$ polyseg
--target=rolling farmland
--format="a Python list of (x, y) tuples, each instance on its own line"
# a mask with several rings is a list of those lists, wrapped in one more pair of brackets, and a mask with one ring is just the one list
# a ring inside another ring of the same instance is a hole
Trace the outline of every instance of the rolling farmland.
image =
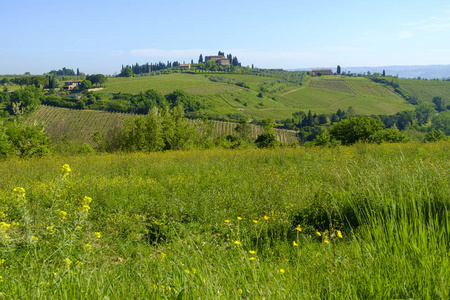
[[(109, 129), (116, 127), (120, 127), (124, 125), (126, 119), (135, 117), (138, 115), (87, 110), (76, 110), (63, 108), (59, 108), (41, 105), (33, 114), (30, 118), (28, 122), (44, 122), (46, 125), (46, 130), (50, 136), (65, 138), (82, 143), (94, 144), (92, 137), (95, 132), (99, 131), (104, 133)], [(214, 126), (214, 136), (233, 134), (237, 123), (218, 121), (212, 121)], [(289, 144), (298, 142), (295, 131), (277, 129), (276, 132), (277, 139), (282, 142)], [(252, 136), (255, 138), (263, 132), (261, 126), (252, 125)], [(192, 123), (196, 120), (190, 120)]]

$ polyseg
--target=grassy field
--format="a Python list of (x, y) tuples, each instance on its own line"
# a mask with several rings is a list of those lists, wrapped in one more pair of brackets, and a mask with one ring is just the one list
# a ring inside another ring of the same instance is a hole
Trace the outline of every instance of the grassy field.
[(343, 79), (321, 78), (313, 78), (305, 88), (301, 88), (284, 96), (279, 100), (284, 104), (306, 111), (311, 110), (318, 113), (328, 113), (335, 112), (339, 109), (346, 109), (351, 105), (357, 114), (394, 114), (399, 111), (413, 109), (412, 105), (408, 104), (405, 100), (389, 89), (364, 78), (347, 78)]
[(448, 299), (450, 295), (449, 219), (450, 197), (450, 146), (449, 142), (429, 144), (379, 145), (359, 145), (335, 148), (228, 151), (224, 150), (55, 157), (0, 161), (0, 293), (7, 298), (108, 299), (437, 299)]
[(197, 74), (196, 75), (175, 73), (176, 74), (148, 76), (129, 78), (118, 77), (116, 78), (109, 78), (106, 87), (105, 91), (112, 92), (132, 93), (136, 94), (140, 92), (144, 92), (150, 89), (154, 89), (164, 94), (172, 93), (175, 89), (181, 89), (193, 94), (202, 94), (238, 90), (243, 89), (235, 85), (231, 85), (224, 83), (210, 81), (205, 75)]
[(444, 99), (450, 100), (450, 81), (436, 81), (428, 80), (430, 81), (423, 80), (403, 79), (399, 79), (400, 87), (407, 91), (410, 95), (416, 97), (419, 101), (432, 102), (433, 97), (438, 96), (442, 97)]

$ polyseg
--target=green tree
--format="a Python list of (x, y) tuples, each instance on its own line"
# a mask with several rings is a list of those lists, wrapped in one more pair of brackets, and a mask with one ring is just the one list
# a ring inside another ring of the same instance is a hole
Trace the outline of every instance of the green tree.
[(198, 60), (199, 65), (201, 63), (203, 63), (203, 57), (201, 53)]
[(427, 123), (436, 112), (434, 105), (430, 103), (426, 102), (422, 103), (415, 107), (417, 108), (415, 109), (416, 117), (417, 121), (419, 125), (423, 125)]
[(238, 123), (234, 129), (237, 134), (238, 137), (245, 141), (249, 141), (251, 140), (252, 128), (247, 119), (243, 118), (241, 118)]
[(379, 144), (383, 142), (393, 143), (397, 143), (406, 142), (410, 140), (407, 136), (395, 128), (387, 128), (389, 129), (385, 129), (377, 131), (373, 134), (367, 139), (371, 142), (374, 142)]
[(433, 98), (432, 101), (433, 102), (435, 106), (437, 111), (440, 112), (446, 110), (445, 103), (444, 99), (442, 97), (438, 96), (437, 96)]
[(437, 130), (433, 129), (425, 135), (424, 142), (432, 142), (448, 140), (448, 138), (441, 130)]
[(82, 90), (86, 90), (92, 88), (92, 84), (91, 81), (87, 80), (83, 80), (80, 85), (80, 87)]
[(436, 130), (442, 130), (446, 135), (450, 135), (450, 110), (446, 110), (448, 111), (441, 112), (434, 116), (431, 121), (432, 123), (432, 127)]
[(345, 145), (352, 144), (358, 141), (368, 141), (370, 136), (376, 132), (383, 129), (384, 125), (379, 118), (375, 119), (371, 117), (367, 116), (359, 116), (345, 119), (341, 121), (330, 126), (329, 132), (331, 136), (340, 141)]
[(339, 64), (337, 67), (337, 72), (336, 72), (339, 76), (341, 73), (341, 68)]
[(119, 77), (133, 77), (134, 73), (133, 75), (133, 70), (129, 67), (127, 66), (126, 68), (122, 69), (122, 70), (119, 75)]
[(42, 90), (33, 86), (28, 86), (23, 89), (17, 90), (13, 93), (10, 98), (10, 102), (7, 108), (10, 114), (17, 115), (34, 111), (41, 103), (41, 101), (44, 97)]

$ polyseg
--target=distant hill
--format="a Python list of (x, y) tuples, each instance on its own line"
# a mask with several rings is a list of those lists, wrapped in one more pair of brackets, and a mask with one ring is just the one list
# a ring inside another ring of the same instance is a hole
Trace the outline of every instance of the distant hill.
[[(386, 71), (386, 75), (397, 75), (401, 78), (416, 78), (418, 77), (430, 79), (438, 78), (441, 79), (450, 79), (450, 65), (431, 65), (413, 66), (415, 65), (407, 66), (389, 66), (367, 67), (347, 67), (341, 65), (341, 72), (363, 73), (367, 73), (368, 71), (372, 73), (376, 72), (380, 73), (384, 70)], [(302, 68), (300, 69), (295, 69), (295, 71), (309, 71), (317, 68)], [(331, 69), (336, 73), (336, 65)]]

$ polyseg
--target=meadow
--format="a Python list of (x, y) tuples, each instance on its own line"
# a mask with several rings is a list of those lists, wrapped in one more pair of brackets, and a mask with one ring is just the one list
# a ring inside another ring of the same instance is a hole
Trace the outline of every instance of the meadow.
[(27, 160), (11, 159), (0, 161), (0, 293), (7, 298), (110, 299), (364, 299), (448, 299), (450, 295), (450, 221), (450, 142), (422, 144), (380, 145), (357, 144), (351, 147), (323, 148), (281, 148), (273, 150), (247, 150), (171, 151), (159, 153), (104, 154), (35, 158)]

